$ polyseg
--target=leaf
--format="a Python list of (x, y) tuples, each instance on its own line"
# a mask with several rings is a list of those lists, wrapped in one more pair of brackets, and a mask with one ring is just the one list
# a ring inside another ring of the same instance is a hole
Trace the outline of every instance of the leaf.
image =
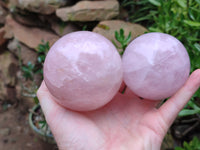
[(162, 5), (161, 4), (160, 1), (156, 0), (149, 0), (150, 3), (158, 7)]
[(121, 27), (120, 29), (120, 36), (123, 36), (124, 35), (124, 31)]
[(129, 34), (127, 38), (126, 39), (126, 43), (128, 44), (130, 42), (131, 38), (131, 32), (129, 32)]
[(42, 127), (40, 128), (44, 128), (47, 124), (46, 120), (42, 121), (39, 121), (39, 124), (42, 124)]
[(186, 116), (193, 115), (197, 113), (200, 113), (200, 111), (199, 110), (187, 109), (182, 109), (184, 110), (180, 110), (182, 111), (177, 115), (181, 117)]
[(184, 20), (184, 23), (190, 26), (195, 27), (200, 27), (200, 22), (197, 22), (189, 20)]
[(200, 0), (195, 0), (196, 1), (200, 6)]
[(188, 10), (188, 14), (191, 19), (194, 20), (195, 20), (195, 18), (192, 10), (189, 8)]
[(119, 48), (120, 50), (120, 48), (113, 39), (112, 42), (118, 50)]
[(40, 64), (42, 61), (41, 57), (38, 57), (37, 59)]
[(35, 104), (39, 104), (39, 101), (37, 97), (34, 97), (34, 100)]
[(194, 103), (196, 102), (190, 101), (189, 100), (188, 105), (195, 110), (199, 110), (200, 112), (200, 107), (197, 107), (199, 106)]
[(183, 144), (183, 145), (186, 150), (192, 150), (190, 147), (190, 146), (185, 140)]
[(185, 0), (176, 0), (176, 1), (179, 5), (180, 6), (183, 8), (186, 8), (187, 6), (187, 1)]
[(45, 53), (50, 49), (49, 42), (47, 42), (45, 43), (42, 39), (42, 43), (38, 45), (36, 49), (37, 49), (37, 53)]
[(183, 148), (179, 147), (175, 147), (175, 150), (185, 150)]
[(115, 32), (115, 37), (118, 42), (120, 39), (119, 33), (116, 31)]
[(176, 147), (175, 150), (200, 150), (200, 141), (195, 135), (192, 140), (189, 142), (184, 141), (183, 144), (183, 148), (179, 147)]
[(102, 24), (100, 24), (96, 25), (100, 28), (101, 28), (105, 30), (110, 30), (110, 27), (106, 25)]
[(160, 33), (164, 32), (162, 30), (158, 28), (150, 27), (149, 30), (151, 32), (162, 32)]
[(196, 49), (200, 52), (200, 44), (196, 43), (194, 45)]
[(124, 36), (124, 31), (121, 27), (120, 32), (120, 37), (121, 41), (123, 41), (125, 37)]

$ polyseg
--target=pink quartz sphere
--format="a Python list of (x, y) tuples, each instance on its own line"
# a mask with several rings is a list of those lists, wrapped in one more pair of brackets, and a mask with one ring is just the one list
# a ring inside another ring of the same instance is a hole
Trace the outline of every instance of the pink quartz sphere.
[(59, 39), (51, 48), (46, 57), (44, 65), (44, 80), (48, 89), (58, 103), (66, 108), (78, 111), (88, 111), (96, 109), (104, 105), (110, 101), (115, 95), (118, 91), (121, 85), (123, 72), (122, 67), (122, 62), (120, 57), (114, 45), (106, 38), (99, 34), (87, 31), (78, 31), (66, 35)]
[(122, 59), (123, 73), (124, 77), (124, 81), (129, 88), (137, 95), (143, 98), (153, 100), (161, 100), (169, 97), (176, 93), (183, 85), (186, 81), (189, 75), (190, 69), (190, 62), (188, 54), (185, 48), (181, 42), (174, 37), (170, 35), (162, 33), (158, 33), (149, 33), (142, 35), (138, 37), (130, 43), (126, 49)]

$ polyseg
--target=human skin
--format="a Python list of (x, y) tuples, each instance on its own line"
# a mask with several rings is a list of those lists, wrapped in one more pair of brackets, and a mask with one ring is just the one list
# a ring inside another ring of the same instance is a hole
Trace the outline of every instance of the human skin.
[(200, 68), (192, 73), (187, 81), (179, 91), (158, 108), (159, 102), (145, 99), (141, 99), (138, 97), (127, 88), (124, 94), (119, 92), (110, 103), (99, 109), (88, 112), (77, 112), (64, 108), (56, 103), (46, 87), (44, 81), (41, 85), (37, 93), (42, 108), (46, 118), (47, 122), (50, 127), (60, 150), (134, 150), (132, 149), (141, 150), (159, 150), (163, 139), (169, 128), (181, 110), (187, 103), (200, 85)]

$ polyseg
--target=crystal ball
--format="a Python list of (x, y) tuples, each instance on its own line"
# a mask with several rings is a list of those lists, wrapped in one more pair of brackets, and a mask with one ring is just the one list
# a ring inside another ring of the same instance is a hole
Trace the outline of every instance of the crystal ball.
[(66, 35), (59, 39), (50, 49), (46, 57), (44, 65), (44, 80), (49, 91), (54, 98), (56, 102), (65, 107), (73, 110), (80, 111), (88, 111), (96, 109), (103, 106), (111, 100), (115, 95), (118, 91), (122, 82), (122, 74), (123, 76), (122, 63), (121, 58), (116, 49), (114, 45), (106, 38), (99, 34), (87, 31), (78, 31)]
[(190, 70), (190, 63), (189, 56), (185, 48), (181, 42), (174, 37), (168, 34), (153, 32), (155, 33), (150, 33), (144, 34), (138, 37), (131, 42), (127, 47), (122, 58), (122, 62), (124, 81), (129, 88), (138, 96), (146, 99), (155, 100), (161, 100), (169, 97), (176, 93), (184, 84), (189, 76)]

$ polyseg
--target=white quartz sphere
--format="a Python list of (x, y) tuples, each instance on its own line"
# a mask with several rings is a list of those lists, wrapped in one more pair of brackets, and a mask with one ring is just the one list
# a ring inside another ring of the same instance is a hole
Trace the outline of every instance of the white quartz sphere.
[(150, 33), (142, 35), (137, 38), (130, 43), (126, 49), (122, 59), (124, 80), (127, 86), (137, 95), (143, 98), (154, 100), (161, 100), (169, 97), (173, 95), (177, 90), (181, 88), (186, 81), (189, 75), (190, 69), (190, 62), (188, 54), (185, 48), (181, 42), (174, 37), (170, 35), (162, 33), (158, 33)]
[(87, 31), (78, 31), (66, 35), (59, 39), (51, 48), (46, 57), (44, 65), (44, 80), (49, 91), (54, 96), (56, 101), (61, 105), (67, 108), (78, 111), (88, 111), (96, 109), (104, 105), (110, 101), (115, 95), (118, 91), (120, 87), (122, 80), (122, 76), (123, 72), (121, 59), (114, 45), (106, 38), (99, 34)]

